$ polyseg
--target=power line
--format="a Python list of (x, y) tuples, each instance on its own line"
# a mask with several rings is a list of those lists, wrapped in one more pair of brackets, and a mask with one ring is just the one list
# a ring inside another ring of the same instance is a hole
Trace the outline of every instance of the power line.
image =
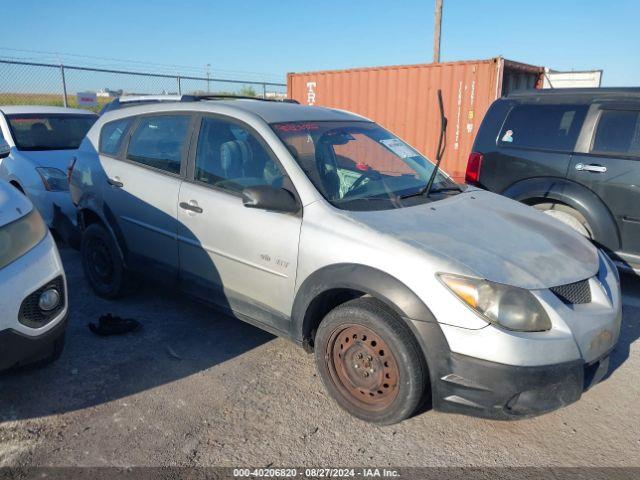
[[(155, 67), (161, 67), (165, 69), (169, 69), (172, 73), (193, 73), (204, 74), (203, 68), (183, 65), (131, 60), (80, 54), (66, 53), (42, 50), (23, 49), (4, 47), (0, 47), (0, 50), (33, 54), (48, 56), (54, 63), (60, 63), (62, 57), (72, 57), (102, 61), (97, 65), (104, 68), (116, 68), (126, 64), (131, 69), (131, 65)], [(235, 70), (229, 70), (214, 68), (215, 71), (226, 75), (250, 75), (259, 78), (263, 80), (272, 79), (282, 80), (283, 75), (279, 75), (271, 73)], [(43, 57), (20, 57), (23, 59), (37, 60)], [(117, 62), (115, 63), (103, 63), (108, 62)]]

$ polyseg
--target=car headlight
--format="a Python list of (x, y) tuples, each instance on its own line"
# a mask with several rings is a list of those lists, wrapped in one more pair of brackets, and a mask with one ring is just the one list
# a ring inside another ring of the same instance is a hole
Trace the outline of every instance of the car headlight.
[(46, 236), (47, 228), (37, 210), (34, 207), (31, 212), (25, 216), (6, 225), (0, 227), (0, 268), (2, 268), (19, 258), (38, 244)]
[(69, 187), (67, 175), (59, 169), (51, 167), (38, 167), (36, 169), (40, 176), (46, 190), (51, 191), (68, 191)]
[(530, 291), (520, 288), (492, 282), (483, 279), (451, 274), (441, 273), (437, 275), (445, 286), (461, 300), (489, 322), (510, 330), (532, 332), (551, 330), (551, 321), (540, 303)]

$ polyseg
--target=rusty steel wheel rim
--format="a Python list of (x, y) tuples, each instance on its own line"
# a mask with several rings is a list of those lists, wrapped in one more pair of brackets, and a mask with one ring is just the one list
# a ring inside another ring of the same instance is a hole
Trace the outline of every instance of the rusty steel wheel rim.
[(399, 385), (399, 372), (397, 363), (387, 343), (374, 331), (362, 325), (353, 324), (341, 327), (333, 332), (328, 342), (325, 357), (333, 382), (344, 397), (357, 406), (370, 411), (383, 410), (391, 405), (398, 395)]

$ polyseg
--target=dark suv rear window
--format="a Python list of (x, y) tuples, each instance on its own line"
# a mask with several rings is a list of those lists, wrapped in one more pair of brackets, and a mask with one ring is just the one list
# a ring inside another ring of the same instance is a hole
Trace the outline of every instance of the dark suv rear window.
[(640, 111), (604, 110), (601, 113), (598, 123), (592, 149), (591, 151), (595, 153), (615, 154), (640, 156)]
[(514, 107), (509, 113), (498, 138), (498, 144), (502, 146), (510, 146), (518, 148), (529, 148), (545, 150), (568, 151), (573, 150), (581, 127), (585, 117), (587, 109), (587, 105), (520, 105)]

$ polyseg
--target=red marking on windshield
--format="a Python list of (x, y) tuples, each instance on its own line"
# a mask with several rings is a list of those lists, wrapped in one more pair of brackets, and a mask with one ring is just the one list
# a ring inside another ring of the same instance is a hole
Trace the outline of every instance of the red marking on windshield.
[(23, 123), (42, 122), (46, 120), (42, 118), (10, 118), (10, 122), (15, 123)]
[(370, 168), (371, 167), (364, 163), (358, 163), (355, 165), (356, 169), (357, 169), (361, 171), (366, 171), (370, 169)]
[(294, 132), (316, 130), (319, 128), (318, 124), (312, 123), (288, 123), (286, 124), (281, 124), (275, 125), (275, 128), (280, 131), (287, 132)]

